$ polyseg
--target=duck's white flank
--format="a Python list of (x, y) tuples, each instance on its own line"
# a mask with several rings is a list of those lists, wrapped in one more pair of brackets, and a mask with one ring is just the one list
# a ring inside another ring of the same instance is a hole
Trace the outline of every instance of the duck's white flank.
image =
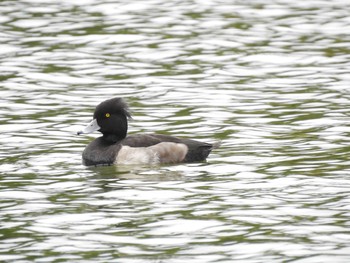
[(155, 145), (147, 147), (132, 147), (123, 145), (116, 157), (115, 164), (148, 164), (171, 163), (177, 163), (183, 161), (188, 151), (188, 148), (185, 144), (169, 142), (162, 142)]

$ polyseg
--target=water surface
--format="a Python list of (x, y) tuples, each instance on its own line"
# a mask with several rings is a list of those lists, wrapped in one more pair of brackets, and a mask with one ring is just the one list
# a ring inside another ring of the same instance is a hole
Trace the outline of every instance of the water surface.
[[(223, 0), (193, 1), (67, 1), (22, 0), (0, 2), (0, 114), (0, 261), (9, 262), (233, 262), (350, 262), (349, 105), (350, 31), (349, 4), (341, 0), (283, 1), (227, 1)], [(156, 132), (211, 142), (221, 140), (222, 146), (213, 152), (205, 163), (139, 167), (86, 167), (81, 164), (81, 154), (86, 144), (99, 134), (76, 137), (76, 133), (91, 119), (93, 108), (104, 99), (118, 96), (127, 99), (134, 118), (130, 125), (130, 133)]]

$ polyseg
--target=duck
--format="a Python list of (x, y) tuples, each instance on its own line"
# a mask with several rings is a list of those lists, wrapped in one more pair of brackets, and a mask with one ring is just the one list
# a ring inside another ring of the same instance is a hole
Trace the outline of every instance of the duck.
[(152, 165), (165, 164), (204, 162), (213, 149), (218, 147), (219, 143), (208, 143), (186, 138), (181, 138), (169, 135), (159, 134), (138, 134), (128, 135), (128, 121), (131, 117), (128, 105), (123, 99), (118, 97), (106, 100), (97, 105), (94, 111), (92, 121), (82, 130), (77, 132), (78, 135), (92, 133), (98, 130), (102, 135), (89, 143), (85, 148), (82, 154), (83, 164), (87, 166), (116, 165), (128, 165), (147, 164)]

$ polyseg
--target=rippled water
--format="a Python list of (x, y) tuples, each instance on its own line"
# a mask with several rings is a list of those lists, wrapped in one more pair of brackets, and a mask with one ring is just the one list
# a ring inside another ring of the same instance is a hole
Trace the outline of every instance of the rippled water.
[[(26, 0), (8, 1), (0, 2), (0, 106), (0, 261), (13, 262), (209, 262), (350, 262), (350, 163), (349, 159), (350, 51), (350, 3), (342, 0), (321, 0), (299, 1), (274, 0), (230, 1), (226, 0), (180, 1), (99, 1), (95, 0), (65, 1)], [(123, 97), (129, 102), (134, 118), (130, 125), (130, 132), (158, 132), (209, 141), (222, 140), (221, 148), (213, 152), (206, 163), (171, 165), (156, 167), (84, 167), (81, 163), (81, 153), (87, 143), (98, 135), (79, 137), (74, 134), (90, 120), (94, 106), (103, 100), (115, 96)]]

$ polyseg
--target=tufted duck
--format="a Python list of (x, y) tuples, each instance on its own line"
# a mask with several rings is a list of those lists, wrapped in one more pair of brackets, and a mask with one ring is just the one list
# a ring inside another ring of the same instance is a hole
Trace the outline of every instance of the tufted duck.
[(131, 118), (127, 104), (120, 98), (112, 98), (101, 103), (97, 106), (93, 115), (93, 120), (88, 124), (84, 130), (78, 132), (78, 135), (90, 133), (97, 131), (101, 132), (102, 136), (94, 140), (87, 145), (82, 155), (84, 165), (95, 165), (132, 164), (150, 164), (173, 163), (198, 162), (205, 160), (213, 148), (218, 147), (217, 143), (211, 144), (189, 139), (184, 139), (172, 136), (157, 134), (143, 134), (127, 136), (128, 122), (128, 118)]

